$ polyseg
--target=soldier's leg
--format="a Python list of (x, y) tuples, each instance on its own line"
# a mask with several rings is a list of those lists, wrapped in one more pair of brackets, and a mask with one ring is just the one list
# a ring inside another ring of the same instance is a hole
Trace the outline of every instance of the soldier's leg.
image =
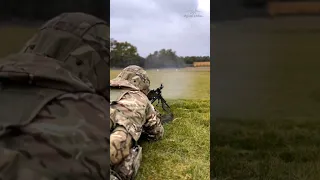
[(113, 167), (113, 169), (121, 178), (130, 180), (134, 178), (135, 177), (140, 166), (140, 164), (142, 157), (142, 149), (141, 147), (136, 145), (137, 146), (132, 147), (133, 145), (133, 141), (134, 141), (129, 133), (122, 127), (120, 126), (115, 128), (115, 130), (111, 133), (110, 140), (110, 154), (111, 164)]
[(131, 148), (133, 144), (133, 140), (131, 136), (124, 127), (120, 126), (117, 126), (112, 132), (110, 136), (110, 158), (112, 167), (114, 165), (115, 165), (119, 164), (123, 159), (129, 155), (130, 151)]
[(130, 149), (130, 154), (119, 164), (115, 166), (114, 167), (115, 172), (117, 172), (120, 177), (124, 180), (132, 180), (136, 177), (138, 170), (140, 166), (140, 163), (142, 159), (142, 148), (139, 146), (137, 145)]

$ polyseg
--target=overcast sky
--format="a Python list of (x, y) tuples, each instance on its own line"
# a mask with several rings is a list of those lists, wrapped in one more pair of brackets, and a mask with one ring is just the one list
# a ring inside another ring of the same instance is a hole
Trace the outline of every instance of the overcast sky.
[(164, 48), (167, 49), (172, 49), (176, 52), (178, 56), (210, 56), (210, 0), (111, 0), (111, 38), (122, 42), (126, 41), (137, 47), (140, 56), (145, 57), (150, 53)]

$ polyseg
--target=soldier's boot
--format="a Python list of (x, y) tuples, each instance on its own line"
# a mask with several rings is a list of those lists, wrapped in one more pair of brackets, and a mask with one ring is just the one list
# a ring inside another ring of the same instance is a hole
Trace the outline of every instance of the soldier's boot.
[(115, 176), (112, 174), (110, 174), (110, 180), (121, 180), (119, 179)]
[(131, 147), (130, 153), (122, 162), (114, 167), (114, 169), (121, 178), (125, 180), (134, 180), (137, 174), (139, 167), (140, 169), (140, 165), (142, 158), (142, 147), (138, 145), (137, 145), (132, 148)]

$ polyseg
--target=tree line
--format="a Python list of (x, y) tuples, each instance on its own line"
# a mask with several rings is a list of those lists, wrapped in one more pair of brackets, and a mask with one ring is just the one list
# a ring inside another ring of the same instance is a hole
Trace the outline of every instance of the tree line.
[(183, 57), (176, 54), (176, 52), (171, 49), (162, 49), (149, 54), (147, 57), (141, 57), (138, 52), (137, 47), (128, 42), (120, 42), (114, 39), (111, 39), (110, 46), (110, 53), (111, 59), (110, 63), (112, 68), (123, 68), (129, 65), (138, 65), (145, 68), (180, 68), (193, 65), (193, 62), (203, 62), (210, 61), (210, 56), (187, 56)]
[(110, 7), (109, 1), (103, 0), (56, 0), (52, 1), (46, 0), (0, 0), (0, 21), (5, 22), (17, 21), (18, 22), (23, 21), (21, 22), (31, 21), (29, 22), (40, 21), (45, 21), (54, 17), (64, 12), (82, 12), (90, 14), (105, 20), (109, 22), (110, 16), (110, 10), (109, 5)]

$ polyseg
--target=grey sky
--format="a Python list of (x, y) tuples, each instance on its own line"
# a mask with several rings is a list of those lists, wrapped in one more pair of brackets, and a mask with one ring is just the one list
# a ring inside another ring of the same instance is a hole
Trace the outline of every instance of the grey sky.
[[(126, 41), (137, 47), (140, 56), (145, 57), (150, 53), (164, 48), (167, 49), (173, 49), (180, 56), (210, 56), (210, 0), (111, 0), (111, 37), (119, 41)], [(193, 15), (200, 15), (203, 17), (190, 17), (186, 18), (185, 15), (189, 15), (196, 10), (200, 11)]]

